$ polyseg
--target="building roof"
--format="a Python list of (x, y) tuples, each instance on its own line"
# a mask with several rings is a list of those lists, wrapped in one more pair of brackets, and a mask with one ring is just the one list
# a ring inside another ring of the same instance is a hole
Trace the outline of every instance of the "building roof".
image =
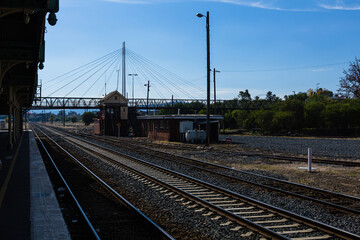
[[(182, 114), (178, 115), (152, 115), (142, 116), (138, 116), (137, 119), (142, 120), (154, 120), (169, 119), (188, 120), (206, 120), (206, 115), (192, 114)], [(219, 115), (210, 115), (210, 119), (213, 120), (223, 120), (224, 118), (223, 116)]]
[(101, 104), (117, 104), (122, 105), (126, 104), (127, 106), (128, 101), (125, 97), (116, 90), (114, 91), (113, 91), (108, 94), (98, 102)]

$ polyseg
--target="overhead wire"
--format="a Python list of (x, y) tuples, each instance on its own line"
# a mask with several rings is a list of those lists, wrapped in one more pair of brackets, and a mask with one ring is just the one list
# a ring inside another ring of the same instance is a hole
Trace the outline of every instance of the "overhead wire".
[(339, 65), (343, 65), (349, 63), (347, 62), (343, 62), (339, 63), (334, 63), (318, 65), (306, 66), (296, 67), (282, 68), (266, 69), (262, 69), (244, 70), (221, 70), (221, 72), (236, 73), (256, 72), (263, 72), (282, 71), (286, 71), (295, 70), (308, 69), (322, 67), (332, 66)]

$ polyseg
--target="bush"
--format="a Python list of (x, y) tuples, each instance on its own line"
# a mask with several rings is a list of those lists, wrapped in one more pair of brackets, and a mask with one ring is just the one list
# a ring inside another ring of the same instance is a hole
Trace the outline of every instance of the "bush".
[(82, 115), (82, 121), (83, 121), (85, 125), (89, 125), (89, 124), (94, 122), (94, 118), (96, 117), (95, 113), (91, 112), (84, 112)]
[(296, 129), (296, 122), (295, 115), (293, 112), (285, 111), (279, 111), (275, 113), (272, 122), (272, 129), (276, 131), (288, 131)]
[(70, 119), (72, 123), (76, 123), (78, 120), (79, 119), (75, 116), (72, 116)]

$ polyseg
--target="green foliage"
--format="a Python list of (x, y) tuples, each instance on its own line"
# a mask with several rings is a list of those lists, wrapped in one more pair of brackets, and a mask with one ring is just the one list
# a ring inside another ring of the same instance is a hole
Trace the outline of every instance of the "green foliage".
[(248, 119), (250, 113), (248, 112), (250, 111), (242, 110), (235, 110), (231, 112), (231, 118), (235, 120), (236, 125), (242, 128), (245, 128), (245, 120)]
[(81, 117), (83, 122), (84, 122), (85, 125), (89, 125), (89, 124), (94, 122), (94, 118), (96, 117), (95, 113), (91, 112), (84, 112)]
[(308, 127), (317, 128), (321, 127), (321, 125), (323, 122), (323, 116), (324, 114), (322, 113), (325, 108), (325, 104), (323, 102), (313, 99), (305, 103), (304, 109), (305, 125)]
[(165, 115), (176, 114), (178, 113), (178, 109), (181, 109), (181, 114), (194, 114), (195, 112), (194, 108), (195, 109), (199, 109), (202, 108), (206, 109), (206, 106), (200, 102), (196, 101), (197, 102), (185, 103), (177, 103), (172, 106), (169, 105), (169, 108), (165, 109), (161, 109), (158, 114), (159, 115)]
[(206, 114), (206, 109), (203, 109), (199, 111), (198, 114), (204, 114), (202, 115)]
[(287, 111), (278, 111), (277, 113), (276, 111), (272, 120), (272, 127), (273, 131), (282, 132), (286, 131), (290, 131), (296, 129), (297, 122), (295, 116), (293, 112)]
[(72, 116), (70, 119), (72, 123), (76, 123), (78, 120), (79, 119), (75, 116)]
[(52, 125), (55, 117), (54, 114), (50, 114), (49, 119), (49, 120), (51, 123)]
[(265, 110), (261, 109), (263, 110), (256, 111), (255, 116), (255, 123), (257, 127), (269, 132), (273, 131), (272, 130), (272, 122), (275, 112), (271, 110)]

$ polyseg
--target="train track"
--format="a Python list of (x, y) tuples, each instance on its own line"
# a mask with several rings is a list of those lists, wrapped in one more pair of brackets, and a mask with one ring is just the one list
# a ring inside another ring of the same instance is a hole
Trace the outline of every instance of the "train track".
[[(99, 177), (72, 155), (42, 131), (39, 129), (33, 129), (38, 142), (47, 156), (53, 164), (64, 183), (74, 200), (89, 228), (91, 233), (90, 237), (81, 235), (82, 239), (89, 239), (112, 238), (117, 237), (125, 239), (174, 239), (159, 226), (141, 212), (128, 201), (118, 193)], [(68, 159), (76, 164), (66, 169), (63, 167), (58, 167), (54, 158), (59, 158), (61, 163)], [(78, 182), (86, 182), (89, 186), (84, 187), (83, 185), (79, 186)], [(104, 232), (104, 230), (116, 228), (115, 232)], [(70, 186), (78, 190), (78, 192), (71, 191)], [(105, 196), (97, 197), (99, 191)], [(86, 192), (86, 196), (80, 192), (81, 189)], [(79, 195), (81, 200), (76, 199), (75, 195)], [(117, 212), (116, 217), (110, 216)], [(63, 175), (68, 176), (66, 181)], [(53, 153), (56, 147), (56, 154)], [(89, 216), (93, 220), (89, 221)], [(101, 233), (96, 232), (101, 230)], [(94, 195), (88, 196), (92, 193)], [(90, 178), (93, 180), (88, 180)]]
[(236, 227), (239, 230), (245, 227), (250, 230), (240, 237), (252, 236), (255, 231), (266, 237), (274, 239), (360, 239), (360, 236), (330, 226), (263, 203), (228, 190), (164, 168), (100, 145), (80, 138), (64, 135), (64, 138), (76, 145), (80, 146), (119, 167), (122, 171), (164, 194), (171, 195), (178, 201), (192, 209), (196, 212), (202, 212), (204, 217), (209, 217), (214, 221), (222, 221), (221, 225), (224, 226), (235, 223), (241, 225)]
[[(307, 162), (308, 160), (306, 157), (288, 156), (280, 154), (274, 155), (275, 154), (255, 153), (245, 152), (237, 150), (230, 150), (232, 151), (221, 149), (216, 149), (216, 151), (226, 154), (230, 154), (232, 155), (237, 154), (238, 156), (257, 157), (261, 158), (279, 160), (295, 162)], [(334, 165), (338, 165), (356, 167), (360, 167), (360, 162), (353, 161), (349, 160), (335, 160), (327, 158), (316, 158), (316, 157), (312, 159), (313, 163), (329, 164)], [(179, 150), (183, 150), (185, 149), (199, 151), (198, 147), (186, 144), (182, 144), (180, 147), (179, 144), (175, 144), (167, 143), (165, 147)], [(145, 146), (158, 148), (160, 147), (164, 147), (164, 145), (150, 141), (135, 139), (131, 141), (135, 141), (140, 144)], [(204, 150), (201, 147), (200, 150)]]
[[(149, 155), (155, 158), (160, 158), (167, 161), (172, 161), (178, 164), (186, 165), (190, 167), (226, 178), (230, 181), (235, 181), (266, 189), (270, 191), (275, 191), (299, 198), (309, 200), (334, 209), (353, 214), (360, 214), (360, 198), (318, 188), (308, 186), (258, 174), (246, 171), (233, 169), (225, 166), (210, 163), (177, 155), (172, 154), (146, 147), (139, 148), (139, 144), (132, 144), (126, 139), (112, 138), (110, 139), (86, 134), (79, 134), (82, 136), (113, 145), (128, 149), (137, 153)], [(249, 175), (253, 180), (248, 180)], [(236, 176), (233, 176), (235, 172)]]

